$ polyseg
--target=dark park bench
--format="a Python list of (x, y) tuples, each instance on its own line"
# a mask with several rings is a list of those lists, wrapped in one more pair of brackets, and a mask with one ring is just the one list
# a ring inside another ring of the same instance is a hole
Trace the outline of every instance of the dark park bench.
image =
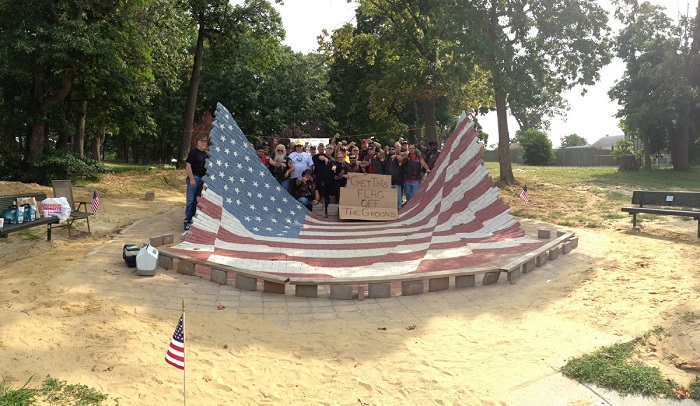
[[(56, 224), (60, 221), (57, 217), (37, 218), (33, 221), (26, 221), (20, 224), (9, 224), (5, 223), (0, 231), (0, 238), (7, 238), (8, 234), (14, 232), (42, 225), (47, 225), (47, 241), (51, 241), (51, 236), (52, 224)], [(35, 197), (38, 206), (46, 198), (46, 194), (42, 192), (38, 192), (36, 193), (30, 193), (0, 196), (0, 208), (3, 210), (15, 204), (17, 198), (30, 197)]]
[(633, 216), (633, 228), (636, 228), (636, 215), (640, 213), (660, 215), (670, 215), (688, 217), (692, 218), (698, 222), (698, 238), (700, 238), (700, 210), (695, 210), (700, 208), (700, 192), (677, 192), (655, 191), (633, 191), (632, 204), (637, 204), (639, 207), (623, 207), (621, 210), (630, 214)]

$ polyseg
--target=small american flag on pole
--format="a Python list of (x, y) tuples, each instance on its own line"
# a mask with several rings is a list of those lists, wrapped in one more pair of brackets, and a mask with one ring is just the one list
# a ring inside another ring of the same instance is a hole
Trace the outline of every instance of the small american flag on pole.
[(519, 197), (526, 202), (529, 202), (529, 197), (528, 193), (527, 188), (528, 187), (524, 186), (522, 191), (520, 192)]
[(92, 203), (92, 209), (93, 213), (97, 213), (99, 209), (100, 200), (96, 190), (95, 190), (93, 194)]
[(167, 363), (179, 369), (184, 370), (185, 364), (184, 332), (183, 323), (183, 317), (181, 316), (172, 338), (168, 349), (166, 353), (165, 359)]

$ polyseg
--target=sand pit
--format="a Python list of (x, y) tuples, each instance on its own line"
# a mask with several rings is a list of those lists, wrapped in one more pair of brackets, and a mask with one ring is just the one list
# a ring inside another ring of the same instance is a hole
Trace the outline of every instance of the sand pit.
[[(121, 245), (181, 229), (184, 194), (177, 188), (156, 191), (156, 201), (148, 202), (137, 192), (103, 193), (100, 212), (90, 220), (94, 235), (68, 238), (66, 230), (55, 230), (53, 242), (46, 242), (38, 228), (0, 240), (3, 257), (0, 293), (0, 376), (20, 387), (33, 374), (37, 383), (48, 374), (59, 379), (84, 384), (119, 398), (120, 404), (178, 404), (181, 399), (182, 372), (166, 364), (163, 357), (179, 315), (181, 299), (187, 300), (187, 349), (188, 403), (194, 405), (229, 404), (372, 404), (404, 405), (409, 404), (517, 404), (523, 389), (556, 373), (568, 358), (589, 352), (598, 347), (634, 338), (658, 325), (670, 334), (639, 356), (685, 386), (697, 374), (700, 356), (700, 268), (700, 244), (695, 237), (695, 223), (661, 218), (657, 224), (647, 222), (642, 232), (629, 232), (629, 222), (621, 220), (618, 229), (572, 229), (580, 238), (579, 249), (522, 277), (515, 286), (505, 282), (469, 289), (359, 302), (301, 298), (240, 291), (199, 278), (160, 269), (155, 277), (139, 277), (121, 259)], [(37, 190), (40, 186), (0, 182), (0, 194)], [(524, 227), (536, 228), (538, 224), (522, 219)]]

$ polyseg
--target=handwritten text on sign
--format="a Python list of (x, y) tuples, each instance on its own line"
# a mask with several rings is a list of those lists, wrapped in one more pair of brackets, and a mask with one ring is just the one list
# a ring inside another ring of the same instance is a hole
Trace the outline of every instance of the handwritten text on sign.
[(347, 186), (341, 189), (339, 207), (339, 219), (355, 219), (380, 221), (393, 220), (398, 218), (397, 202), (397, 190), (390, 187), (390, 176), (386, 175), (362, 174), (352, 174), (348, 179)]

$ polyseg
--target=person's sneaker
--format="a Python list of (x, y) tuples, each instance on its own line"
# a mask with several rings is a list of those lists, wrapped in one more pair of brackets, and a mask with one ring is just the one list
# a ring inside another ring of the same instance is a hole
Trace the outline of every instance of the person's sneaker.
[(191, 223), (188, 222), (184, 224), (184, 231), (188, 231), (190, 228)]

